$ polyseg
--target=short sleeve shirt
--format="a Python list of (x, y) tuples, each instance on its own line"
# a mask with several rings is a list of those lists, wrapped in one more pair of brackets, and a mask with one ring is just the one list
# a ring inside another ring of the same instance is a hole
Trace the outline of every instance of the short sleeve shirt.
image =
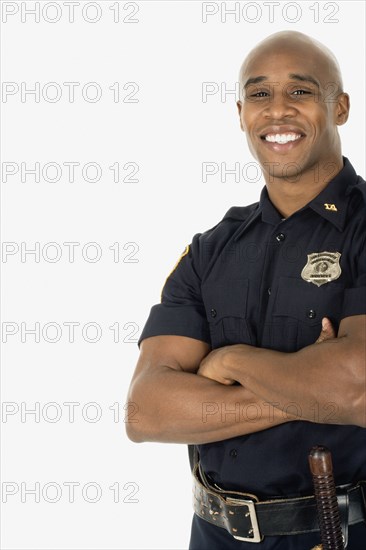
[[(241, 343), (286, 352), (294, 352), (315, 342), (320, 333), (322, 317), (328, 316), (337, 330), (342, 319), (349, 316), (366, 314), (366, 183), (355, 171), (348, 159), (344, 157), (344, 167), (317, 197), (285, 220), (270, 201), (266, 187), (262, 190), (259, 202), (245, 207), (232, 207), (215, 227), (194, 237), (164, 285), (161, 303), (153, 306), (140, 339), (158, 335), (181, 335), (205, 341), (213, 348)], [(305, 494), (312, 489), (307, 459), (308, 453), (312, 446), (319, 444), (327, 446), (332, 452), (337, 485), (366, 479), (366, 428), (320, 423), (316, 419), (330, 420), (337, 415), (337, 403), (330, 398), (321, 408), (314, 402), (314, 422), (300, 420), (272, 427), (256, 433), (198, 446), (203, 468), (217, 484), (227, 489), (247, 491), (263, 498), (276, 496)], [(241, 421), (255, 421), (263, 411), (248, 407), (239, 411)], [(287, 411), (301, 416), (301, 406), (296, 403), (288, 403)]]

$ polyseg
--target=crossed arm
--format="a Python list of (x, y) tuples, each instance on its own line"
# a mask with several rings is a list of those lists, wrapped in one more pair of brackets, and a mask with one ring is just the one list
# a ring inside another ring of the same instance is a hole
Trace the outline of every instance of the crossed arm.
[[(258, 431), (285, 421), (282, 411), (273, 407), (270, 412), (263, 400), (240, 385), (226, 385), (203, 376), (197, 376), (196, 372), (201, 361), (210, 351), (210, 347), (204, 342), (190, 338), (178, 336), (156, 336), (143, 340), (140, 349), (140, 355), (131, 384), (128, 397), (128, 403), (134, 406), (133, 422), (126, 422), (127, 435), (135, 442), (154, 441), (177, 443), (207, 443)], [(254, 404), (262, 409), (260, 417), (254, 422), (246, 422), (245, 413)]]
[(325, 411), (331, 403), (335, 408), (330, 423), (355, 425), (366, 427), (366, 315), (359, 315), (342, 319), (337, 337), (325, 338), (321, 345), (315, 344), (306, 347), (295, 353), (286, 353), (240, 344), (221, 348), (213, 351), (201, 362), (198, 374), (218, 381), (223, 384), (231, 384), (237, 382), (265, 400), (271, 402), (280, 409), (287, 409), (289, 403), (294, 403), (301, 412), (303, 420), (314, 420), (314, 403)]
[[(131, 384), (127, 402), (133, 403), (136, 413), (132, 421), (126, 423), (127, 434), (134, 442), (155, 441), (181, 443), (207, 443), (263, 430), (293, 420), (314, 420), (314, 404), (318, 404), (319, 415), (315, 421), (366, 426), (365, 411), (365, 330), (366, 316), (355, 316), (343, 320), (336, 338), (329, 321), (316, 343), (295, 353), (284, 353), (243, 345), (228, 346), (210, 352), (210, 347), (204, 342), (180, 336), (158, 336), (145, 339), (141, 345), (141, 352)], [(330, 418), (323, 406), (332, 401), (337, 405), (337, 415)], [(287, 409), (289, 401), (298, 404), (301, 416), (295, 411)]]

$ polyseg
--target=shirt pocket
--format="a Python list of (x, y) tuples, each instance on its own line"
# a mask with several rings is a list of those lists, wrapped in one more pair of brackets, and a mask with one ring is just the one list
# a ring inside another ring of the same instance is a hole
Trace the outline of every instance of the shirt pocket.
[(271, 347), (283, 351), (295, 351), (313, 343), (318, 339), (321, 331), (321, 322), (323, 317), (328, 317), (337, 333), (341, 317), (344, 289), (344, 285), (331, 282), (318, 287), (301, 279), (286, 277), (279, 277), (277, 291), (273, 308), (271, 331)]
[(216, 348), (228, 345), (241, 343), (252, 344), (253, 340), (247, 316), (247, 307), (249, 283), (248, 279), (241, 279), (239, 280), (229, 280), (224, 283), (220, 282), (207, 282), (202, 285), (202, 294), (209, 326), (211, 338), (212, 348)]

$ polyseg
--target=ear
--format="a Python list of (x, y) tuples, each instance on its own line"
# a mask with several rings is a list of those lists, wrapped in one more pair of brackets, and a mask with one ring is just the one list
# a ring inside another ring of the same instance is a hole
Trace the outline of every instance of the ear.
[(242, 103), (239, 99), (236, 103), (238, 110), (240, 121), (240, 126), (242, 131), (244, 131), (243, 125), (242, 122), (241, 117)]
[(345, 124), (348, 119), (350, 107), (350, 99), (348, 94), (346, 93), (342, 93), (338, 96), (337, 100), (336, 111), (335, 109), (336, 123), (337, 125), (341, 125)]

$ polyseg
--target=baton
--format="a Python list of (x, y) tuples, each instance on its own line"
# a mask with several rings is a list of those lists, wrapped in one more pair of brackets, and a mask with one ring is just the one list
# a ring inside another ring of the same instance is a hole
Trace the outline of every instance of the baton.
[(308, 457), (310, 468), (312, 474), (320, 533), (322, 546), (317, 548), (322, 548), (322, 550), (344, 550), (344, 546), (341, 526), (341, 522), (333, 473), (333, 468), (331, 454), (327, 447), (317, 446), (312, 448)]

